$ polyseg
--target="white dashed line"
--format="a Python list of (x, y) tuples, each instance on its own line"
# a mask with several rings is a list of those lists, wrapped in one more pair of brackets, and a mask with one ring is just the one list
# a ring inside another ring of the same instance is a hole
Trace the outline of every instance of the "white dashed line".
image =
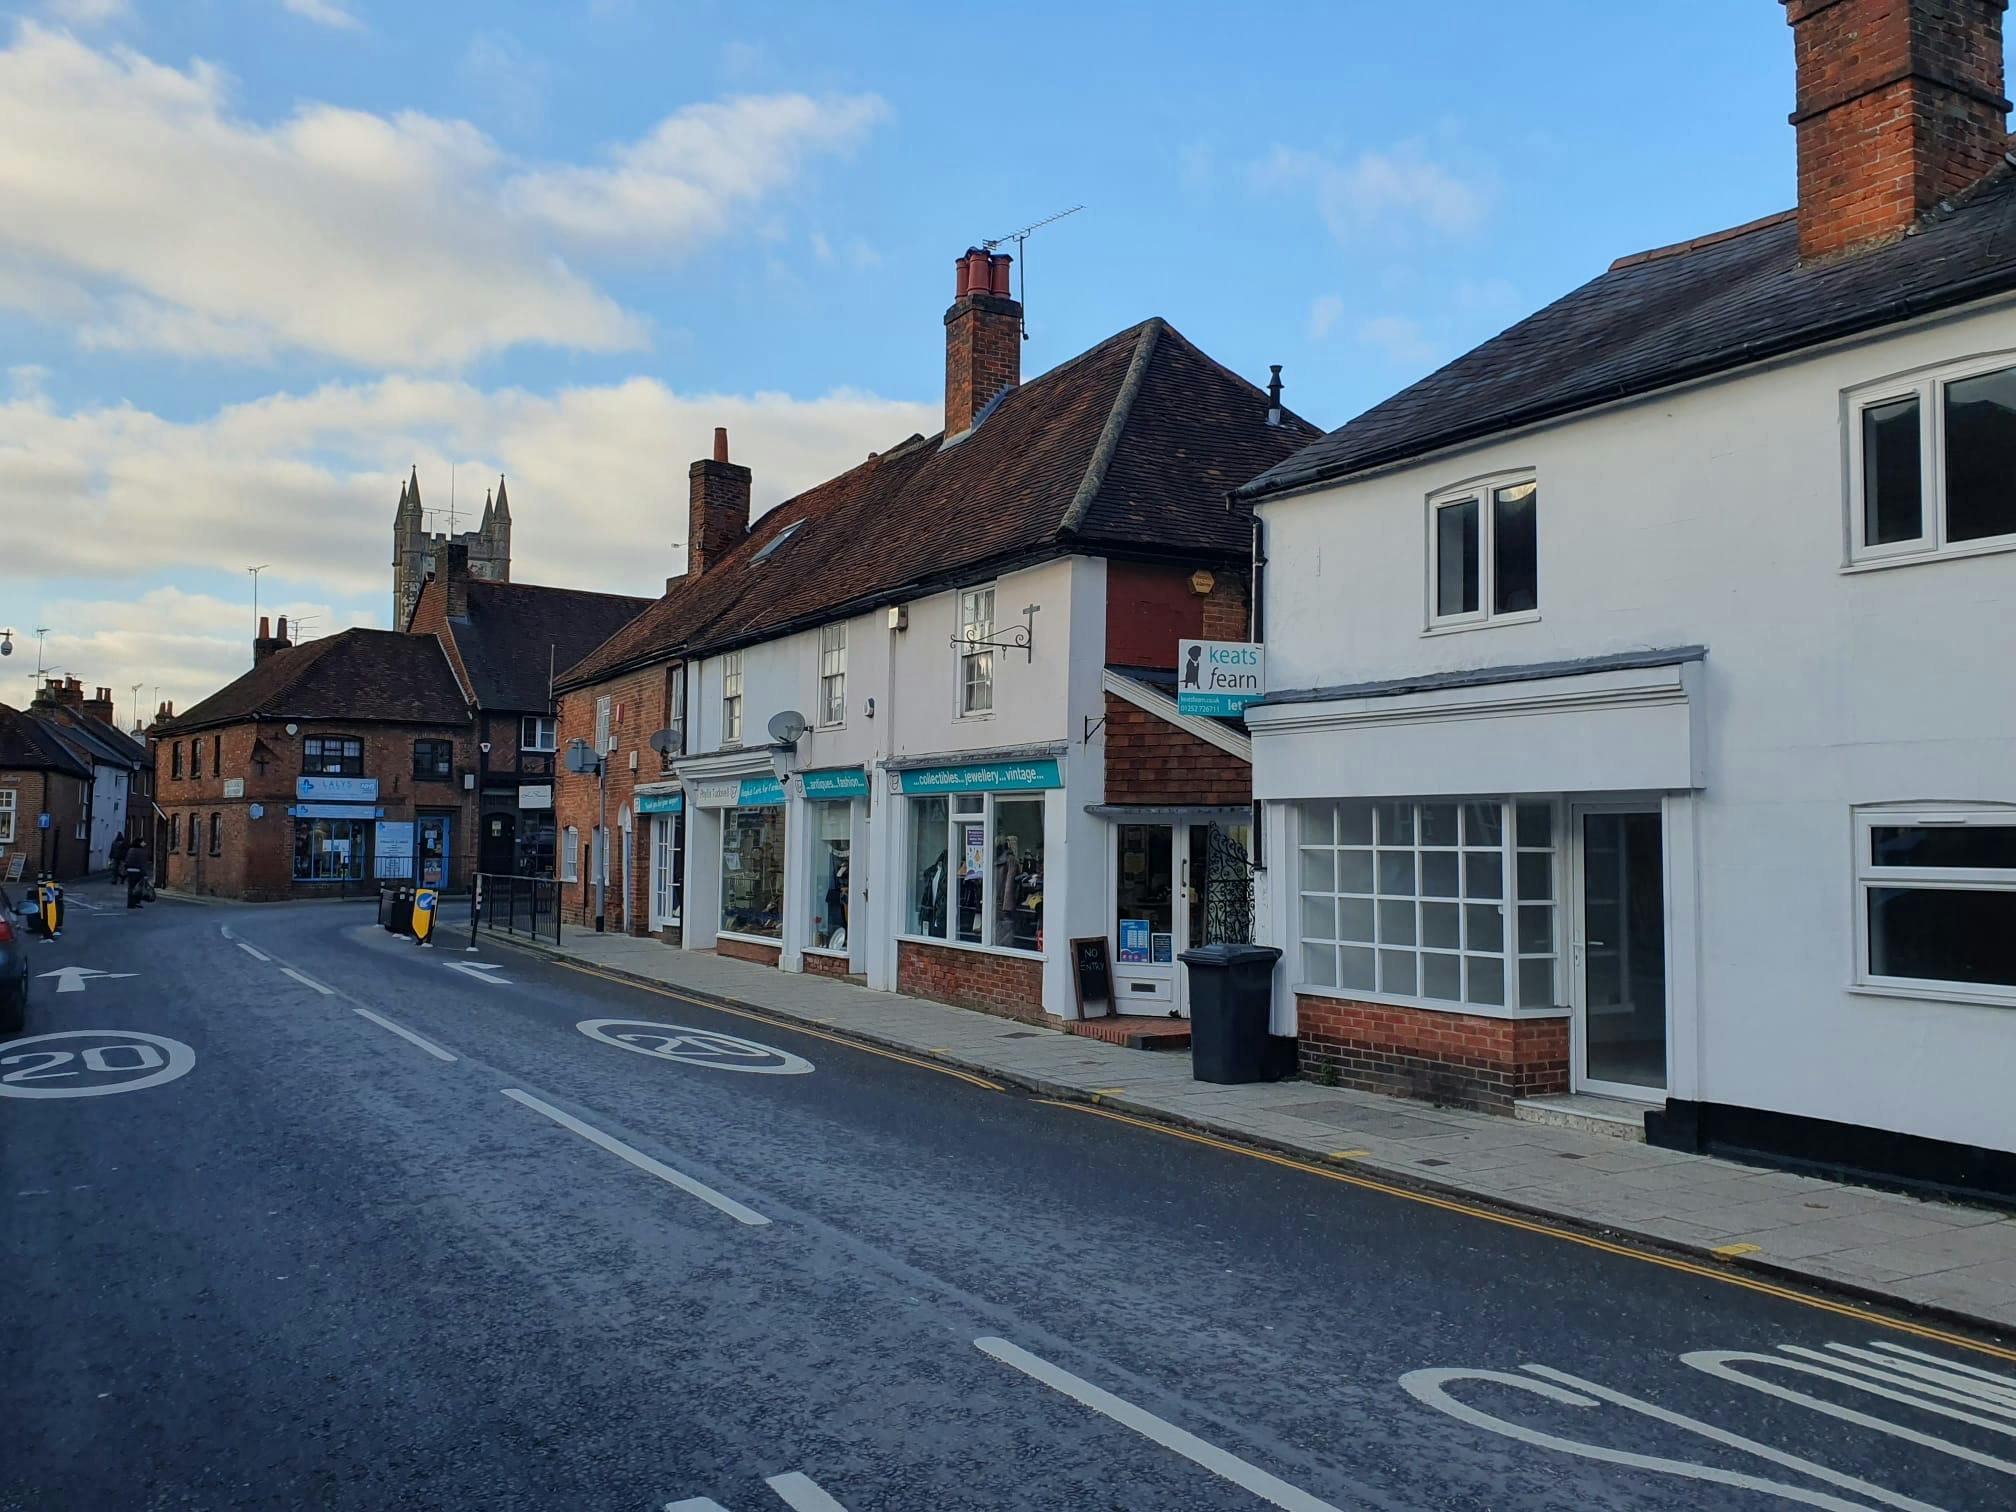
[(795, 1512), (846, 1512), (845, 1508), (808, 1477), (798, 1471), (768, 1478), (766, 1484)]
[(282, 966), (283, 974), (324, 996), (335, 996), (334, 990), (290, 967)]
[(538, 1112), (636, 1167), (698, 1198), (745, 1225), (768, 1226), (771, 1220), (740, 1203), (529, 1094), (514, 1088), (502, 1089), (504, 1095)]
[(458, 1060), (457, 1056), (398, 1024), (367, 1008), (357, 1007), (352, 1010), (364, 1018), (405, 1039), (443, 1062), (454, 1063)]
[(270, 963), (271, 957), (247, 943), (240, 941), (234, 942), (240, 950), (260, 961)]
[(1117, 1422), (1208, 1471), (1289, 1512), (1338, 1512), (1337, 1508), (1207, 1442), (1002, 1339), (987, 1336), (974, 1340), (975, 1346), (988, 1355)]

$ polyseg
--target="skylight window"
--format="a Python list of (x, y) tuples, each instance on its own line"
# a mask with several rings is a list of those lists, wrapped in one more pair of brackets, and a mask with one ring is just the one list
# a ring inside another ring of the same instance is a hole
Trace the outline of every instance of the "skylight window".
[(801, 530), (805, 522), (801, 519), (785, 527), (755, 553), (751, 560), (751, 565), (760, 564), (777, 552), (794, 534)]

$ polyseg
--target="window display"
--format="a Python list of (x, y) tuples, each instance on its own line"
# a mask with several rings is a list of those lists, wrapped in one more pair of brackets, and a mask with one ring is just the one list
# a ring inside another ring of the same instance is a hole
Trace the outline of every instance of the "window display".
[(911, 799), (909, 934), (1036, 953), (1042, 952), (1044, 802), (1042, 798), (975, 793)]
[[(366, 820), (326, 819), (298, 820), (295, 826), (294, 878), (299, 881), (330, 882), (360, 880), (365, 874), (372, 825)], [(191, 815), (190, 851), (196, 851), (196, 817)]]
[(811, 884), (811, 945), (816, 948), (845, 952), (848, 945), (848, 916), (853, 806), (851, 802), (825, 802), (810, 804), (813, 846)]
[(723, 812), (721, 871), (721, 931), (771, 939), (781, 939), (784, 866), (785, 810), (780, 806), (734, 808)]

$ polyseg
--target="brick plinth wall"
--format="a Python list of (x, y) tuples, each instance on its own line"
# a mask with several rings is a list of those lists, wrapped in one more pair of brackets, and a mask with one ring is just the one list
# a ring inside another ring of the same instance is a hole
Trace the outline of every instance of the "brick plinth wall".
[(660, 928), (657, 937), (662, 943), (675, 948), (681, 947), (683, 943), (683, 927), (678, 925), (669, 925)]
[(782, 947), (775, 945), (765, 945), (724, 937), (717, 938), (716, 953), (721, 956), (773, 967), (778, 965)]
[(1106, 800), (1113, 804), (1162, 804), (1244, 806), (1252, 799), (1251, 765), (1109, 692), (1105, 697), (1106, 725)]
[(905, 940), (898, 942), (897, 989), (900, 993), (964, 1007), (1028, 1023), (1047, 1022), (1042, 1006), (1042, 962)]
[(1303, 1075), (1356, 1088), (1508, 1115), (1515, 1099), (1568, 1091), (1569, 1019), (1503, 1019), (1451, 1012), (1360, 1003), (1298, 995), (1298, 1059)]
[(845, 956), (824, 955), (808, 951), (803, 954), (803, 968), (806, 973), (834, 979), (845, 979), (849, 973), (849, 962)]

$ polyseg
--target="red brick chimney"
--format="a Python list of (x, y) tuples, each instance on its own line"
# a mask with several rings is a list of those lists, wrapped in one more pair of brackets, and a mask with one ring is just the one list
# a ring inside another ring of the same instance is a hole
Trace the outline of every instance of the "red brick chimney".
[(107, 724), (116, 724), (116, 708), (109, 688), (99, 687), (94, 689), (94, 695), (91, 699), (83, 701), (80, 706), (83, 713)]
[(253, 643), (255, 667), (274, 652), (289, 648), (286, 616), (279, 617), (277, 634), (273, 633), (267, 617), (262, 615), (259, 622), (259, 632)]
[(689, 467), (689, 520), (687, 540), (687, 574), (697, 576), (717, 565), (743, 538), (749, 529), (752, 474), (750, 468), (730, 462), (726, 427), (715, 427), (712, 459), (695, 460)]
[(946, 334), (945, 436), (948, 442), (965, 434), (990, 402), (1019, 384), (1022, 308), (1010, 295), (1010, 274), (1013, 258), (971, 247), (956, 261), (955, 298), (944, 318)]
[(445, 544), (440, 558), (438, 575), (443, 588), (443, 612), (449, 619), (467, 619), (469, 612), (468, 594), (470, 577), (467, 545), (457, 542)]
[(1796, 108), (1790, 118), (1798, 133), (1798, 220), (1802, 258), (1823, 258), (1898, 237), (1936, 204), (1972, 186), (2001, 163), (2007, 149), (2002, 17), (2008, 0), (1782, 0), (1795, 37)]

